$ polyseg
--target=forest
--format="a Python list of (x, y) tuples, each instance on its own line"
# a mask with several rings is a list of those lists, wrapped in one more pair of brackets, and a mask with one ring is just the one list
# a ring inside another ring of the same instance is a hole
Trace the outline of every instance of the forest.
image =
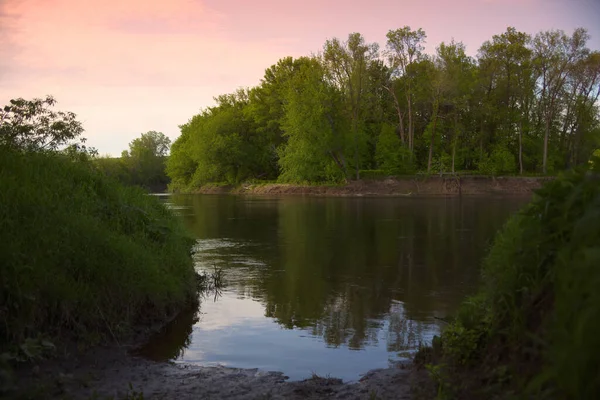
[(351, 33), (346, 40), (328, 39), (319, 53), (299, 58), (285, 57), (267, 69), (258, 86), (215, 97), (216, 105), (204, 109), (181, 126), (181, 134), (173, 144), (166, 166), (172, 190), (192, 189), (208, 183), (239, 183), (245, 181), (274, 181), (294, 183), (339, 183), (369, 177), (448, 173), (463, 173), (493, 175), (548, 175), (589, 162), (591, 155), (600, 148), (600, 122), (598, 104), (600, 93), (600, 52), (586, 47), (590, 37), (585, 29), (579, 27), (570, 35), (560, 30), (550, 30), (531, 35), (511, 27), (482, 44), (475, 58), (469, 56), (463, 43), (453, 40), (438, 45), (435, 54), (425, 54), (426, 32), (405, 27), (388, 31), (385, 47), (369, 42), (359, 33)]

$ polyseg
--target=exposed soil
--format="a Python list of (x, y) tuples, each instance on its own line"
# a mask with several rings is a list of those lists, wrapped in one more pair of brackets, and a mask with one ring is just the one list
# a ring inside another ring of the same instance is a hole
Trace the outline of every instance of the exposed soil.
[(13, 388), (6, 392), (0, 375), (0, 398), (24, 400), (76, 400), (144, 400), (151, 399), (174, 400), (209, 399), (319, 399), (325, 398), (340, 399), (433, 399), (432, 385), (425, 371), (417, 368), (409, 360), (389, 368), (369, 371), (357, 382), (347, 382), (331, 377), (314, 377), (301, 381), (289, 381), (287, 376), (280, 372), (222, 367), (206, 367), (189, 364), (153, 361), (136, 355), (154, 334), (168, 326), (169, 321), (142, 327), (128, 339), (127, 344), (101, 346), (80, 351), (74, 343), (62, 349), (59, 356), (41, 363), (21, 365), (14, 373)]
[(315, 185), (308, 186), (284, 184), (246, 184), (239, 186), (208, 186), (197, 189), (196, 193), (227, 193), (261, 195), (299, 195), (322, 196), (448, 196), (471, 195), (530, 195), (534, 190), (538, 189), (547, 181), (554, 178), (548, 177), (500, 177), (478, 176), (451, 176), (445, 177), (433, 176), (433, 177), (389, 178), (382, 180), (367, 180), (351, 181), (344, 185)]
[(60, 361), (56, 360), (20, 372), (20, 391), (30, 391), (29, 395), (14, 398), (51, 399), (164, 399), (170, 400), (207, 399), (319, 399), (323, 398), (342, 399), (399, 399), (424, 398), (420, 385), (427, 386), (422, 372), (415, 370), (411, 364), (400, 364), (396, 367), (370, 371), (357, 382), (344, 383), (339, 379), (324, 377), (315, 377), (303, 381), (289, 382), (281, 372), (268, 372), (255, 369), (241, 369), (221, 367), (205, 367), (150, 361), (129, 355), (125, 347), (96, 348), (78, 357), (72, 356)]

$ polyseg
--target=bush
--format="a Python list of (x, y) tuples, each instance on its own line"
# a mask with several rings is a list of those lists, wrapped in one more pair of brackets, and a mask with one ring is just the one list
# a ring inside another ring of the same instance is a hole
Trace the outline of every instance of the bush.
[(441, 154), (433, 158), (432, 162), (432, 166), (431, 173), (448, 173), (452, 171), (452, 156), (443, 151)]
[[(463, 304), (454, 323), (442, 333), (443, 364), (450, 366), (448, 371), (455, 381), (463, 381), (462, 391), (454, 394), (459, 397), (468, 398), (481, 396), (484, 390), (481, 381), (488, 390), (495, 384), (496, 395), (508, 397), (510, 393), (523, 393), (538, 398), (592, 399), (600, 397), (600, 354), (594, 350), (600, 347), (600, 293), (597, 289), (600, 285), (600, 173), (582, 170), (567, 173), (545, 185), (530, 204), (510, 220), (496, 238), (493, 247), (484, 262), (482, 289), (477, 296)], [(469, 382), (480, 382), (478, 386), (467, 387)]]
[(99, 171), (89, 162), (73, 160), (57, 154), (32, 153), (26, 154), (0, 148), (0, 224), (0, 251), (2, 258), (0, 265), (0, 312), (3, 323), (0, 327), (0, 352), (12, 348), (30, 338), (42, 335), (58, 338), (72, 337), (82, 343), (91, 343), (126, 336), (138, 324), (162, 320), (194, 297), (194, 274), (190, 253), (192, 242), (171, 212), (154, 197), (145, 195), (141, 189), (123, 186)]
[(514, 156), (505, 146), (496, 146), (490, 156), (486, 156), (478, 163), (478, 170), (482, 173), (490, 175), (509, 174), (515, 173), (517, 169), (517, 164)]
[(377, 162), (379, 169), (383, 170), (387, 175), (394, 175), (411, 174), (414, 170), (411, 154), (407, 147), (403, 146), (392, 125), (383, 125), (377, 142), (375, 158)]

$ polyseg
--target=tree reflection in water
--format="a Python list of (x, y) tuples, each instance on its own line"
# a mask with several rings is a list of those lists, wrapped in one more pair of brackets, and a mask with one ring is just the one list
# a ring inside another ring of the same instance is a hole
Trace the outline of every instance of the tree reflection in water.
[[(265, 315), (287, 329), (301, 329), (323, 340), (331, 347), (345, 346), (357, 350), (384, 340), (389, 353), (415, 349), (439, 328), (436, 318), (450, 315), (464, 297), (473, 291), (479, 280), (478, 265), (496, 230), (528, 199), (524, 198), (501, 199), (497, 198), (429, 199), (255, 198), (228, 196), (174, 196), (170, 201), (194, 212), (182, 217), (199, 240), (198, 266), (209, 270), (216, 266), (222, 269), (227, 285), (224, 290), (238, 297), (254, 299), (264, 305)], [(188, 325), (165, 341), (187, 346), (196, 317), (190, 312), (178, 324)], [(180, 356), (181, 351), (170, 350), (160, 356), (173, 359)]]

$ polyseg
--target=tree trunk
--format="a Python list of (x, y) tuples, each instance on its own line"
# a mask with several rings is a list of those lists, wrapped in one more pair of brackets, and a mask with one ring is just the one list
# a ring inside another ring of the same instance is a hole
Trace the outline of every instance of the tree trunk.
[(518, 156), (519, 160), (519, 165), (520, 172), (521, 176), (523, 173), (523, 169), (522, 152), (522, 134), (523, 126), (522, 121), (520, 121), (519, 132), (519, 137), (518, 135), (519, 143), (519, 152)]
[(549, 139), (550, 123), (550, 119), (547, 115), (545, 125), (544, 143), (543, 152), (543, 164), (542, 166), (543, 174), (547, 174), (547, 167), (548, 145)]
[(360, 180), (359, 167), (358, 140), (357, 136), (358, 134), (358, 130), (357, 123), (355, 120), (353, 129), (354, 131), (354, 140), (355, 150), (354, 154), (356, 180)]
[(431, 170), (433, 151), (435, 136), (437, 120), (438, 109), (437, 103), (436, 103), (433, 115), (433, 126), (431, 134), (430, 144), (429, 149), (428, 168), (427, 170), (429, 174)]
[(410, 93), (410, 85), (409, 88), (409, 93), (407, 94), (408, 112), (408, 136), (410, 154), (412, 159), (413, 154), (414, 142), (413, 128), (412, 117), (412, 97)]
[(458, 113), (455, 112), (454, 121), (455, 125), (454, 130), (454, 135), (452, 145), (452, 167), (451, 171), (453, 175), (455, 172), (455, 161), (456, 147), (458, 139)]
[(384, 87), (392, 96), (394, 101), (394, 105), (398, 116), (399, 128), (399, 133), (401, 142), (404, 146), (406, 140), (405, 139), (405, 135), (403, 122), (403, 118), (399, 102), (395, 92), (389, 87), (388, 86), (384, 86)]

